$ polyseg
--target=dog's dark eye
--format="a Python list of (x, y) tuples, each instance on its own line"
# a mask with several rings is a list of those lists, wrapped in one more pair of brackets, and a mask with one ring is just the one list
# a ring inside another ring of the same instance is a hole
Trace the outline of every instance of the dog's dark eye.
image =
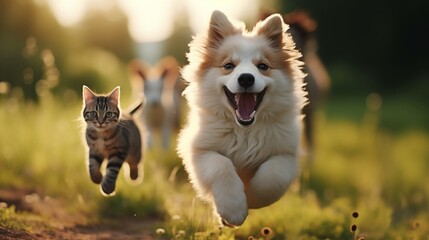
[(97, 116), (97, 112), (96, 111), (92, 111), (89, 113), (91, 117), (96, 118)]
[(263, 63), (261, 63), (257, 65), (257, 68), (262, 71), (265, 71), (269, 69), (269, 66)]
[(222, 67), (226, 70), (231, 70), (236, 67), (235, 66), (233, 63), (232, 63), (228, 63), (226, 64)]

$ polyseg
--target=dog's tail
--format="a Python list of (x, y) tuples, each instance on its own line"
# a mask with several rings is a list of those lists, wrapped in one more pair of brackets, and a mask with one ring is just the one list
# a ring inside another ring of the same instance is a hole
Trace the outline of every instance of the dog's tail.
[(128, 112), (131, 116), (141, 109), (144, 105), (145, 101), (145, 99), (143, 96), (139, 98), (141, 99), (135, 103), (132, 108)]

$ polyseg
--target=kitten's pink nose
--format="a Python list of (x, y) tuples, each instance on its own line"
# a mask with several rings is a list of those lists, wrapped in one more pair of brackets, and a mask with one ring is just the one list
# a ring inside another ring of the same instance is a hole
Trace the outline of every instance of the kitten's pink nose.
[(99, 127), (103, 127), (103, 126), (105, 122), (103, 121), (97, 121), (99, 126)]

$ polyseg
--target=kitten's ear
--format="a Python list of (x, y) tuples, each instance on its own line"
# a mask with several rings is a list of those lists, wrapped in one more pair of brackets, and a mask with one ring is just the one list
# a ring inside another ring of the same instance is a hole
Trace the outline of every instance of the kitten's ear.
[(118, 86), (116, 87), (115, 87), (109, 95), (108, 97), (110, 101), (116, 105), (118, 105), (119, 101), (120, 93), (120, 87)]
[(237, 28), (228, 20), (228, 19), (226, 15), (220, 11), (217, 10), (212, 13), (210, 23), (208, 35), (208, 43), (209, 47), (217, 48), (224, 40), (226, 37), (237, 33), (241, 30)]
[(265, 36), (269, 41), (270, 39), (271, 46), (275, 48), (282, 48), (283, 44), (283, 35), (289, 27), (284, 23), (282, 18), (280, 14), (273, 14), (257, 24), (256, 27), (257, 34)]
[(86, 105), (94, 101), (96, 97), (96, 96), (90, 89), (90, 88), (85, 85), (83, 85), (82, 93), (84, 104), (86, 104)]

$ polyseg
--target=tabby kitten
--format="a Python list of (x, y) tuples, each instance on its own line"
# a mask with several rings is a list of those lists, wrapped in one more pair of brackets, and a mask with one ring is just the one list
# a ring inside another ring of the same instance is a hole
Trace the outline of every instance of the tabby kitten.
[[(85, 138), (87, 146), (87, 164), (90, 177), (93, 182), (97, 184), (101, 184), (101, 191), (103, 195), (110, 196), (114, 194), (114, 192), (119, 171), (125, 161), (128, 163), (127, 174), (132, 181), (139, 179), (139, 164), (142, 157), (142, 140), (139, 129), (132, 116), (142, 105), (141, 103), (128, 113), (122, 114), (119, 105), (120, 87), (116, 87), (112, 92), (106, 95), (95, 94), (87, 86), (83, 86), (83, 117), (86, 123)], [(100, 171), (101, 164), (106, 159), (108, 160), (104, 177)]]

